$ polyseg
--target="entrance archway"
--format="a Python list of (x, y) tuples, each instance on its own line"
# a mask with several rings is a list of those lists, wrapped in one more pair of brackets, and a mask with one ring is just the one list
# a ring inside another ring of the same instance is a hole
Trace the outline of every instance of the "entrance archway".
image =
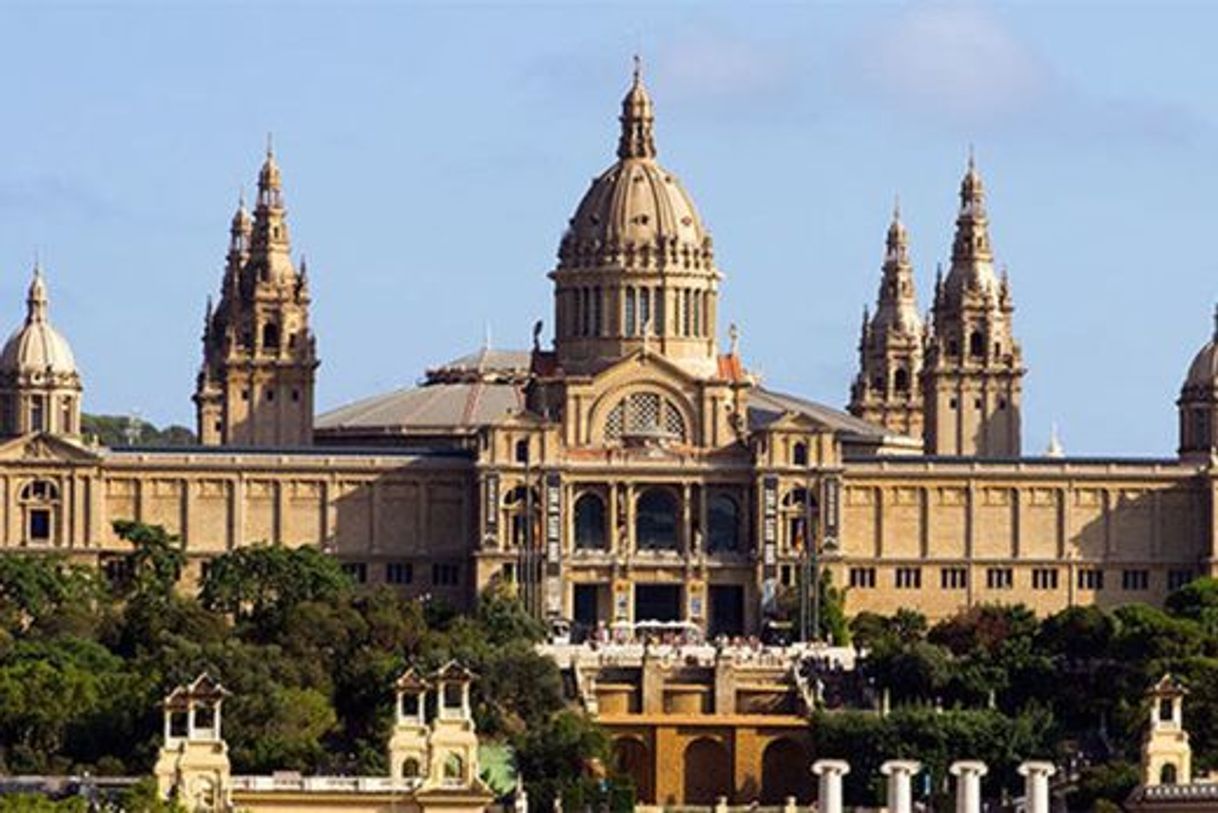
[(654, 777), (651, 755), (645, 743), (633, 737), (624, 737), (616, 740), (613, 745), (614, 759), (617, 771), (630, 777), (634, 783), (637, 804), (654, 804)]
[(731, 802), (732, 792), (731, 785), (733, 773), (728, 751), (724, 744), (714, 739), (705, 737), (695, 740), (687, 746), (684, 756), (684, 794), (683, 805), (713, 805), (720, 796), (727, 797)]
[(787, 797), (794, 797), (800, 805), (809, 804), (813, 795), (809, 760), (804, 747), (794, 740), (784, 737), (770, 743), (763, 752), (762, 765), (761, 802), (767, 805), (784, 804)]

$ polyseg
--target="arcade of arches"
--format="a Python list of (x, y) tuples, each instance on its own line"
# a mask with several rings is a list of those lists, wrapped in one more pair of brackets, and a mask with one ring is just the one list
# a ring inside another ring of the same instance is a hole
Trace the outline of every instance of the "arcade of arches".
[(705, 719), (699, 724), (689, 720), (656, 727), (625, 727), (613, 738), (614, 767), (633, 778), (639, 804), (712, 806), (720, 796), (732, 804), (756, 801), (766, 805), (782, 805), (789, 796), (806, 806), (814, 797), (814, 781), (809, 769), (812, 759), (806, 723), (792, 727), (755, 724), (717, 724)]

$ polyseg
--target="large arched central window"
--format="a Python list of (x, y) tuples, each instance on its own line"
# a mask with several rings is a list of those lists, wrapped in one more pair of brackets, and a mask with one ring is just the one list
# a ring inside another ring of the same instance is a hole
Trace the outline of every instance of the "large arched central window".
[(677, 500), (671, 492), (663, 489), (653, 488), (642, 493), (637, 500), (635, 530), (637, 547), (641, 550), (677, 550), (679, 545), (677, 515)]
[(740, 513), (738, 504), (734, 498), (726, 494), (716, 494), (707, 503), (707, 520), (708, 524), (707, 547), (708, 552), (733, 552), (739, 550)]
[(604, 429), (604, 438), (607, 443), (619, 443), (625, 440), (637, 439), (685, 442), (687, 434), (686, 422), (679, 408), (670, 400), (652, 392), (637, 392), (626, 396), (611, 409), (606, 417)]
[(575, 545), (577, 549), (606, 549), (606, 520), (604, 503), (598, 494), (586, 493), (579, 497), (575, 504)]

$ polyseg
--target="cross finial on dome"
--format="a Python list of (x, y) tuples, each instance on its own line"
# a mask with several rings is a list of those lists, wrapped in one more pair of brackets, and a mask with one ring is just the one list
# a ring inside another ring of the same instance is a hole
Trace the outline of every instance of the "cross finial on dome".
[(33, 277), (28, 290), (27, 299), (27, 324), (45, 322), (47, 318), (48, 302), (46, 287), (41, 268), (40, 261), (36, 260), (33, 271)]
[(632, 84), (622, 103), (622, 112), (620, 117), (621, 131), (617, 154), (620, 159), (639, 158), (654, 158), (656, 154), (653, 133), (654, 116), (652, 102), (643, 83), (641, 73), (641, 59), (635, 54)]
[(1214, 330), (1213, 339), (1215, 343), (1218, 343), (1218, 304), (1216, 302), (1214, 312)]
[(730, 355), (734, 356), (738, 354), (740, 332), (736, 324), (734, 322), (729, 325), (729, 343), (730, 341), (729, 351)]
[(894, 195), (894, 202), (892, 218), (894, 222), (899, 222), (901, 217), (900, 198), (899, 193)]

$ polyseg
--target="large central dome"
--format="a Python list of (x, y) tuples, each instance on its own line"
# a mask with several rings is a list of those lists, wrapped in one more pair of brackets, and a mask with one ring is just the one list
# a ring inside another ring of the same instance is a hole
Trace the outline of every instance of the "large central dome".
[(650, 268), (667, 266), (704, 267), (713, 261), (709, 234), (704, 230), (695, 206), (677, 178), (657, 163), (653, 132), (654, 118), (652, 102), (636, 70), (633, 84), (622, 103), (621, 132), (617, 154), (619, 160), (596, 178), (580, 202), (559, 248), (560, 268), (588, 268), (619, 260), (628, 267)]
[(700, 375), (712, 375), (715, 369), (715, 319), (718, 277), (711, 240), (692, 201), (676, 177), (656, 162), (653, 105), (636, 66), (633, 82), (622, 103), (617, 161), (598, 176), (581, 200), (560, 244), (556, 271), (556, 344), (560, 365), (568, 372), (594, 372), (645, 344)]

